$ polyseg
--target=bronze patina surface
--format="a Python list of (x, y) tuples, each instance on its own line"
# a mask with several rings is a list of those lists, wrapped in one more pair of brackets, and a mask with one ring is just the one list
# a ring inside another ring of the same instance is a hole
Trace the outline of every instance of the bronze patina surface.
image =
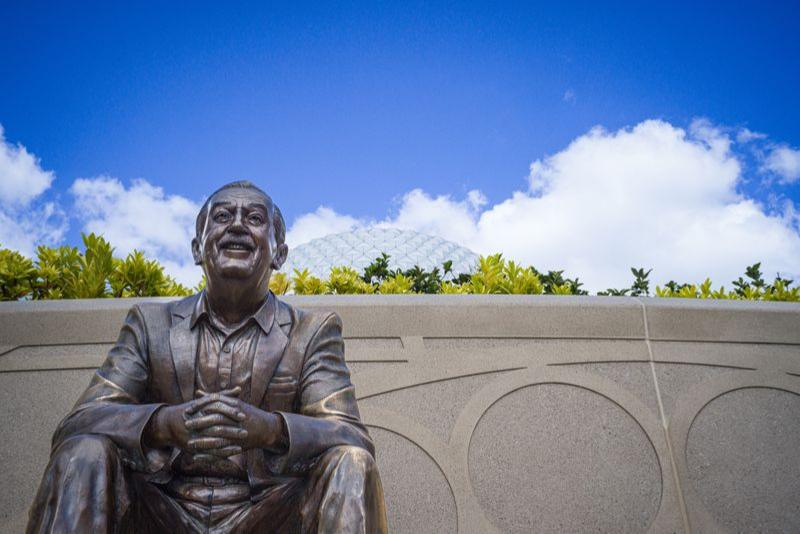
[(116, 343), (81, 397), (54, 433), (51, 458), (31, 510), (27, 532), (107, 533), (112, 532), (160, 533), (228, 532), (386, 532), (383, 491), (374, 458), (374, 445), (359, 416), (354, 389), (345, 363), (341, 321), (335, 313), (302, 312), (278, 300), (268, 289), (271, 273), (282, 265), (288, 252), (282, 215), (269, 196), (249, 182), (234, 182), (213, 193), (198, 214), (196, 238), (192, 242), (193, 256), (206, 273), (207, 287), (202, 293), (175, 302), (138, 304), (130, 310)]

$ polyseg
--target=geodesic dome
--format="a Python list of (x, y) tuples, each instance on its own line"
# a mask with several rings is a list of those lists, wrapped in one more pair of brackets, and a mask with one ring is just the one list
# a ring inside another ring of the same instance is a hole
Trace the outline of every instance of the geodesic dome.
[(455, 243), (441, 238), (422, 234), (412, 231), (393, 228), (370, 228), (325, 236), (290, 249), (288, 258), (281, 270), (291, 276), (294, 269), (302, 270), (307, 269), (316, 277), (327, 278), (333, 266), (345, 266), (352, 267), (360, 273), (382, 253), (390, 255), (389, 268), (393, 270), (399, 268), (404, 270), (417, 266), (428, 271), (438, 267), (441, 273), (443, 261), (452, 260), (452, 271), (456, 274), (473, 272), (477, 263), (478, 255), (470, 250)]

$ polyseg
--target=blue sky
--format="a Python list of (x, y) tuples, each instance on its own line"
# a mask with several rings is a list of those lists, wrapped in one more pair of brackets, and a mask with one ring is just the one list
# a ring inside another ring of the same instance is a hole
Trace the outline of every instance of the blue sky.
[[(249, 178), (265, 188), (283, 209), (295, 245), (334, 230), (379, 224), (403, 226), (456, 240), (480, 253), (497, 251), (540, 268), (566, 268), (599, 289), (628, 282), (630, 265), (653, 267), (664, 279), (715, 276), (725, 284), (749, 262), (763, 261), (769, 271), (800, 276), (800, 240), (796, 207), (800, 200), (799, 38), (800, 3), (760, 2), (709, 3), (519, 3), (235, 3), (139, 3), (136, 7), (88, 3), (2, 2), (0, 12), (0, 116), (5, 154), (0, 164), (0, 244), (24, 250), (40, 242), (79, 244), (81, 231), (103, 231), (123, 254), (137, 247), (164, 261), (183, 280), (195, 276), (182, 246), (198, 203), (219, 184)], [(595, 212), (580, 203), (591, 201), (608, 207)], [(97, 208), (100, 201), (119, 207), (113, 212)]]

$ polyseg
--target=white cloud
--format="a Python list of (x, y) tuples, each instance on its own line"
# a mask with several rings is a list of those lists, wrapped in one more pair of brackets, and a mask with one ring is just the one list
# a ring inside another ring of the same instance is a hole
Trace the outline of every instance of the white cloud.
[(36, 246), (41, 243), (56, 243), (62, 240), (67, 229), (66, 216), (56, 203), (43, 201), (40, 196), (49, 189), (55, 177), (53, 172), (43, 170), (38, 158), (21, 145), (12, 145), (5, 140), (3, 126), (0, 124), (0, 247), (16, 250), (29, 257), (35, 256)]
[(563, 151), (531, 166), (531, 190), (543, 192), (537, 197), (523, 192), (482, 214), (476, 243), (484, 252), (494, 247), (512, 257), (547, 268), (565, 268), (574, 275), (582, 276), (593, 290), (630, 284), (629, 266), (654, 268), (653, 278), (662, 282), (668, 278), (699, 281), (709, 275), (718, 283), (727, 283), (740, 275), (745, 266), (761, 260), (766, 272), (795, 273), (800, 265), (800, 237), (783, 218), (767, 216), (756, 202), (742, 197), (735, 190), (742, 168), (730, 150), (730, 140), (706, 121), (693, 123), (689, 133), (662, 121), (646, 121), (631, 129), (612, 133), (597, 129), (579, 138)]
[[(729, 155), (730, 148), (732, 143), (731, 139), (719, 128), (711, 123), (707, 118), (696, 119), (690, 124), (689, 129), (690, 138), (705, 145), (718, 155)], [(648, 121), (651, 122), (659, 122), (657, 121)]]
[(759, 132), (752, 131), (747, 128), (741, 128), (737, 133), (736, 141), (739, 143), (747, 143), (753, 141), (763, 140), (767, 138), (767, 135)]
[(294, 247), (320, 237), (332, 234), (350, 231), (362, 227), (365, 223), (351, 216), (339, 214), (329, 207), (321, 206), (315, 212), (302, 215), (296, 219), (287, 232), (286, 241), (290, 248)]
[[(771, 277), (777, 272), (790, 277), (800, 275), (800, 237), (792, 205), (785, 208), (782, 215), (769, 215), (760, 204), (736, 192), (743, 168), (731, 149), (731, 138), (706, 120), (694, 122), (687, 131), (662, 121), (644, 121), (633, 128), (610, 132), (596, 127), (556, 154), (531, 163), (528, 190), (515, 192), (507, 199), (484, 210), (482, 202), (459, 201), (447, 196), (432, 197), (417, 188), (403, 197), (398, 213), (380, 223), (438, 235), (483, 253), (502, 252), (507, 257), (541, 269), (566, 269), (568, 275), (580, 277), (591, 291), (631, 285), (630, 267), (654, 268), (652, 281), (662, 284), (670, 279), (699, 282), (709, 275), (716, 284), (728, 284), (743, 273), (744, 267), (761, 260), (764, 272)], [(486, 199), (476, 191), (471, 198)]]
[(32, 200), (40, 195), (49, 188), (54, 178), (54, 172), (42, 170), (38, 158), (28, 152), (26, 148), (19, 144), (15, 146), (5, 141), (3, 126), (0, 124), (0, 204), (14, 209), (27, 206)]
[(474, 235), (474, 229), (480, 214), (480, 209), (487, 203), (487, 199), (480, 191), (474, 190), (469, 192), (465, 201), (455, 201), (448, 195), (432, 197), (420, 189), (415, 189), (403, 196), (400, 209), (394, 217), (389, 217), (378, 225), (414, 230), (421, 233), (436, 235), (458, 243), (464, 243), (470, 241)]
[(569, 90), (566, 90), (562, 98), (562, 102), (574, 104), (576, 101), (576, 96), (575, 92), (571, 89), (567, 89)]
[(66, 215), (57, 204), (50, 202), (33, 202), (27, 210), (17, 209), (0, 208), (0, 248), (5, 248), (17, 251), (30, 258), (34, 258), (36, 254), (36, 247), (40, 244), (47, 244), (52, 245), (61, 243), (68, 228)]
[(103, 235), (116, 249), (115, 254), (123, 256), (136, 249), (144, 252), (148, 258), (157, 260), (165, 267), (165, 271), (186, 285), (196, 285), (202, 274), (201, 268), (195, 266), (191, 255), (191, 240), (194, 236), (195, 220), (200, 208), (195, 202), (177, 195), (166, 195), (163, 189), (152, 185), (144, 180), (136, 180), (127, 188), (116, 178), (108, 177), (78, 178), (69, 191), (75, 196), (76, 215), (84, 221), (83, 231)]
[(764, 162), (763, 169), (778, 174), (781, 178), (781, 182), (785, 184), (792, 183), (800, 179), (800, 150), (796, 150), (786, 146), (778, 146), (770, 151)]

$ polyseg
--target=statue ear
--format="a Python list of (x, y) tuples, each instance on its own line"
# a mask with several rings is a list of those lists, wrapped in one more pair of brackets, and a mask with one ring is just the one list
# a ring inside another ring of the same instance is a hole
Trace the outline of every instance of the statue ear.
[(196, 265), (202, 265), (202, 257), (201, 246), (199, 241), (197, 237), (192, 239), (192, 254)]
[(288, 255), (288, 247), (285, 243), (280, 245), (277, 249), (275, 254), (273, 257), (272, 266), (273, 270), (279, 270), (285, 261)]

